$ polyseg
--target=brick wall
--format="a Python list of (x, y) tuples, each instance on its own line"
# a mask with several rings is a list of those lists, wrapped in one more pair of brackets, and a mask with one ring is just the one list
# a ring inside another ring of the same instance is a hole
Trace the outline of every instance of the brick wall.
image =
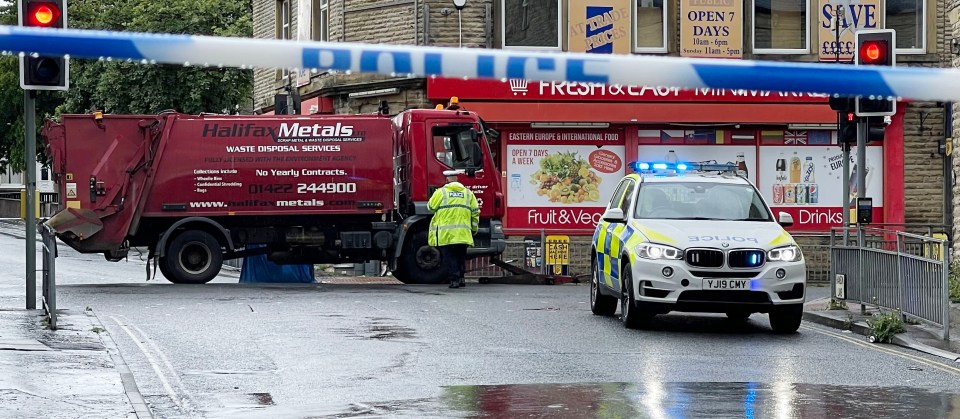
[[(259, 38), (272, 39), (276, 38), (276, 0), (254, 0), (253, 5), (253, 15), (254, 37)], [(273, 91), (273, 85), (275, 81), (275, 70), (269, 69), (254, 69), (254, 99), (255, 109), (264, 106), (262, 100), (267, 97), (272, 98)], [(272, 99), (267, 102), (272, 104)]]

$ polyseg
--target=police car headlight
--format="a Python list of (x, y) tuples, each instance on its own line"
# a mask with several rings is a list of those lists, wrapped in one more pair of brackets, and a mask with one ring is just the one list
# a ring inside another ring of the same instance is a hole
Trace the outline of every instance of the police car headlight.
[(678, 260), (682, 258), (682, 250), (668, 246), (650, 243), (642, 243), (636, 247), (636, 251), (639, 256), (646, 259), (661, 260)]
[(767, 254), (767, 258), (769, 261), (796, 262), (802, 260), (802, 254), (799, 247), (791, 245), (770, 250)]

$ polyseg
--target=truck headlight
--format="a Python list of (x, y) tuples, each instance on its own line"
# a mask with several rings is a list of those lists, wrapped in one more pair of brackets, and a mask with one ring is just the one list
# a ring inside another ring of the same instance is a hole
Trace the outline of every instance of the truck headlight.
[(767, 254), (767, 259), (770, 261), (795, 262), (802, 260), (802, 254), (798, 246), (791, 245), (770, 250)]
[(639, 256), (646, 259), (661, 260), (678, 260), (682, 258), (682, 250), (669, 246), (650, 243), (642, 243), (637, 245), (635, 250)]

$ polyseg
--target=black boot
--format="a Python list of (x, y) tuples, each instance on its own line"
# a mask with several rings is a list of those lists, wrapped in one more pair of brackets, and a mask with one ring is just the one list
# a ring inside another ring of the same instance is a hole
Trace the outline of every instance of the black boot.
[(451, 281), (449, 288), (459, 288), (460, 286), (460, 282), (457, 280)]
[(461, 278), (459, 281), (459, 287), (462, 287), (460, 288), (466, 287), (465, 278)]

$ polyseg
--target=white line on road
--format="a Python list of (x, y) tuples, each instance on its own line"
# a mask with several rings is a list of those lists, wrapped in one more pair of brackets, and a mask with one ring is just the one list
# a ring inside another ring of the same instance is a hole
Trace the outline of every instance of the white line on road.
[(131, 339), (137, 346), (145, 356), (161, 382), (163, 386), (174, 403), (182, 410), (183, 406), (174, 390), (167, 380), (159, 365), (150, 352), (137, 338), (130, 330), (127, 326), (115, 317), (111, 316), (111, 318)]
[(140, 328), (131, 322), (124, 316), (120, 316), (133, 327), (152, 348), (167, 368), (172, 375), (172, 379), (186, 399), (190, 402), (192, 406), (198, 406), (192, 395), (187, 390), (183, 383), (179, 378), (177, 371), (156, 342), (150, 337)]
[(951, 374), (960, 375), (960, 368), (958, 368), (947, 365), (893, 349), (887, 348), (873, 343), (869, 343), (833, 332), (805, 325), (801, 325), (802, 329), (843, 340), (869, 349), (886, 353), (906, 359), (924, 364)]

